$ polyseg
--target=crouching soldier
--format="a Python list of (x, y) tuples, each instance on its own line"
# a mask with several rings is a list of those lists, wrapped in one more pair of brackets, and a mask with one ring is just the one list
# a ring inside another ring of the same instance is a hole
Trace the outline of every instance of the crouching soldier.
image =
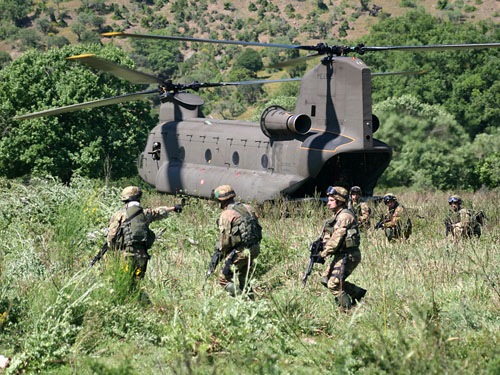
[(141, 189), (136, 186), (130, 186), (123, 189), (121, 195), (121, 199), (124, 204), (123, 209), (114, 213), (110, 221), (107, 238), (108, 247), (114, 250), (118, 250), (122, 252), (125, 271), (126, 270), (131, 273), (134, 280), (136, 280), (144, 278), (148, 261), (150, 257), (147, 251), (153, 244), (155, 239), (155, 234), (149, 227), (150, 223), (167, 217), (168, 213), (173, 211), (178, 212), (182, 212), (182, 206), (178, 205), (171, 207), (162, 206), (154, 208), (147, 208), (143, 209), (140, 204), (142, 193)]
[[(219, 238), (218, 247), (222, 264), (221, 270), (218, 279), (219, 284), (232, 296), (242, 293), (247, 288), (247, 293), (252, 297), (251, 290), (248, 285), (248, 277), (252, 274), (254, 266), (254, 261), (258, 256), (260, 252), (260, 242), (262, 238), (261, 230), (256, 213), (250, 205), (240, 203), (234, 201), (235, 193), (232, 187), (228, 185), (222, 185), (213, 190), (213, 198), (219, 202), (220, 207), (223, 211), (218, 219)], [(235, 273), (239, 279), (235, 284), (234, 277)]]
[(445, 233), (447, 237), (450, 232), (454, 238), (471, 238), (472, 236), (481, 237), (481, 226), (484, 222), (485, 216), (483, 211), (477, 211), (470, 209), (462, 208), (462, 199), (457, 195), (452, 195), (448, 200), (450, 208), (448, 216), (444, 220), (446, 230)]
[(355, 216), (350, 210), (346, 208), (348, 193), (346, 189), (341, 187), (334, 187), (330, 186), (327, 190), (328, 202), (328, 208), (333, 211), (333, 217), (325, 223), (324, 248), (320, 255), (324, 258), (333, 255), (333, 260), (323, 275), (321, 281), (323, 285), (330, 289), (334, 296), (337, 303), (345, 310), (350, 309), (352, 305), (360, 301), (367, 291), (345, 280), (353, 271), (357, 267), (361, 260), (361, 254), (359, 248), (360, 237), (358, 227)]
[(376, 229), (381, 224), (385, 231), (385, 235), (389, 241), (400, 239), (408, 239), (412, 231), (412, 224), (407, 211), (404, 206), (400, 205), (397, 198), (394, 194), (389, 193), (384, 196), (383, 200), (387, 208), (387, 212), (381, 222), (377, 223)]
[(361, 196), (362, 192), (360, 186), (353, 186), (350, 190), (350, 196), (348, 208), (356, 215), (356, 219), (360, 230), (367, 230), (370, 226), (371, 210), (367, 203), (361, 200)]

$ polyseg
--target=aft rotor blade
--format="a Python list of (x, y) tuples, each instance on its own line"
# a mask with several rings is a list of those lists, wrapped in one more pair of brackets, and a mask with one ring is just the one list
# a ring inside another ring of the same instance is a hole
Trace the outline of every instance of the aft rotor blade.
[(149, 95), (153, 93), (157, 93), (158, 89), (151, 90), (118, 96), (104, 99), (100, 99), (83, 103), (75, 104), (51, 109), (33, 113), (17, 116), (14, 117), (14, 119), (19, 120), (30, 119), (52, 115), (76, 111), (77, 110), (88, 108), (92, 108), (125, 102), (133, 101), (143, 99)]
[(432, 51), (455, 50), (477, 49), (486, 48), (500, 48), (500, 43), (479, 43), (477, 44), (459, 44), (439, 45), (405, 46), (392, 46), (372, 47), (362, 46), (361, 48), (362, 52), (375, 51), (413, 51), (417, 52), (424, 51)]
[(289, 78), (287, 79), (263, 80), (245, 81), (230, 82), (210, 83), (199, 83), (199, 88), (209, 87), (230, 86), (245, 85), (260, 84), (264, 84), (280, 82), (301, 81), (301, 78)]
[(279, 68), (296, 65), (317, 57), (321, 56), (323, 55), (318, 53), (311, 55), (303, 56), (291, 59), (271, 65), (266, 68)]
[(238, 41), (223, 40), (209, 39), (188, 37), (174, 36), (153, 35), (147, 34), (128, 33), (120, 32), (110, 32), (108, 33), (103, 33), (100, 35), (108, 37), (117, 36), (137, 38), (155, 39), (159, 39), (177, 41), (199, 42), (206, 43), (229, 44), (238, 45), (267, 47), (286, 48), (296, 49), (302, 47), (298, 45), (280, 44)]
[(94, 54), (86, 54), (82, 55), (78, 55), (65, 58), (68, 60), (76, 61), (101, 71), (103, 71), (113, 75), (116, 77), (124, 79), (132, 83), (139, 84), (162, 84), (163, 80), (155, 76), (135, 70), (125, 67), (113, 62), (96, 57)]
[(385, 72), (375, 73), (371, 73), (371, 76), (384, 76), (403, 75), (417, 75), (426, 73), (426, 70), (421, 70), (419, 71), (400, 72)]

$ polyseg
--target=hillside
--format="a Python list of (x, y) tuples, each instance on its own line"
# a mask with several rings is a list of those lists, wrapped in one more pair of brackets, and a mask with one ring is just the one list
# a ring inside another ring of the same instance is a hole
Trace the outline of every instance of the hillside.
[[(262, 42), (270, 42), (278, 38), (284, 38), (302, 43), (312, 43), (338, 39), (355, 40), (367, 34), (371, 25), (378, 23), (381, 19), (400, 16), (413, 9), (422, 8), (432, 15), (456, 22), (472, 22), (487, 21), (498, 22), (500, 6), (497, 0), (458, 0), (453, 2), (445, 0), (400, 0), (344, 0), (340, 1), (324, 0), (287, 0), (283, 1), (269, 0), (248, 1), (244, 0), (235, 2), (219, 0), (131, 1), (80, 0), (60, 1), (34, 1), (32, 7), (28, 6), (5, 13), (10, 7), (17, 7), (7, 2), (0, 7), (4, 12), (0, 19), (0, 49), (16, 59), (26, 48), (33, 47), (44, 48), (62, 43), (76, 43), (100, 40), (97, 33), (106, 31), (148, 32), (154, 30), (168, 30), (173, 34), (218, 39), (256, 40)], [(189, 57), (192, 52), (187, 45), (184, 57)], [(128, 41), (120, 41), (126, 49)]]

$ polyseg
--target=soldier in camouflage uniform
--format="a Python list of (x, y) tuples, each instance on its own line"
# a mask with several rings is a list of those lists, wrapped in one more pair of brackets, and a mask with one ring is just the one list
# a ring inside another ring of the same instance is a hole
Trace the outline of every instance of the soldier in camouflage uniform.
[(360, 186), (353, 186), (350, 190), (350, 197), (348, 207), (356, 216), (358, 226), (360, 230), (367, 230), (370, 226), (371, 210), (366, 202), (361, 201), (361, 194), (362, 192)]
[(387, 208), (387, 212), (383, 221), (383, 226), (387, 240), (392, 241), (398, 239), (408, 239), (412, 230), (412, 224), (407, 211), (404, 206), (400, 205), (395, 195), (391, 193), (387, 193), (383, 199)]
[(450, 233), (456, 238), (462, 237), (463, 238), (471, 238), (473, 235), (477, 237), (481, 237), (481, 223), (484, 217), (484, 213), (482, 211), (476, 212), (470, 209), (462, 208), (462, 199), (457, 195), (452, 195), (448, 200), (450, 208), (448, 216), (444, 221), (446, 229), (446, 236)]
[[(252, 296), (251, 290), (248, 286), (248, 277), (252, 274), (254, 266), (254, 261), (260, 253), (261, 228), (259, 224), (257, 215), (250, 205), (240, 203), (234, 201), (235, 193), (232, 187), (228, 185), (222, 185), (213, 190), (213, 197), (220, 203), (220, 207), (223, 211), (218, 219), (219, 239), (218, 247), (221, 253), (221, 259), (224, 259), (218, 279), (219, 284), (232, 296), (242, 293), (244, 288), (247, 288), (249, 295)], [(235, 273), (238, 277), (238, 285), (233, 281)]]
[(123, 209), (114, 213), (110, 221), (107, 237), (108, 247), (114, 250), (118, 250), (122, 252), (124, 262), (126, 270), (132, 274), (135, 280), (142, 279), (145, 274), (149, 257), (147, 251), (152, 245), (155, 239), (154, 232), (149, 229), (150, 223), (167, 217), (168, 213), (173, 211), (178, 212), (182, 212), (182, 206), (178, 205), (171, 207), (162, 206), (154, 208), (149, 208), (143, 209), (140, 204), (142, 193), (139, 187), (134, 186), (130, 186), (123, 189), (121, 199), (125, 204)]
[(367, 291), (345, 280), (353, 271), (357, 267), (361, 260), (361, 254), (359, 248), (360, 237), (355, 215), (350, 210), (346, 208), (348, 193), (346, 189), (338, 186), (334, 187), (330, 186), (327, 191), (328, 201), (328, 208), (333, 211), (333, 217), (325, 223), (324, 248), (320, 255), (324, 258), (333, 255), (333, 260), (322, 276), (321, 283), (329, 289), (333, 294), (337, 303), (345, 310), (350, 309), (352, 305), (360, 301)]

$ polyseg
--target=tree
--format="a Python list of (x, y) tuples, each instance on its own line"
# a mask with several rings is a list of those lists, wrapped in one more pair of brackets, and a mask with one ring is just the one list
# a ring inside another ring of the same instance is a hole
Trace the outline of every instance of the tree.
[(140, 91), (140, 87), (103, 73), (98, 73), (80, 64), (67, 62), (64, 57), (86, 53), (94, 53), (101, 57), (133, 68), (133, 62), (126, 57), (124, 52), (115, 47), (102, 47), (98, 45), (66, 46), (43, 53), (36, 51), (29, 51), (0, 71), (0, 135), (0, 175), (12, 178), (28, 174), (55, 176), (68, 183), (74, 173), (94, 178), (105, 176), (106, 160), (110, 159), (113, 177), (133, 176), (136, 172), (136, 159), (144, 145), (148, 131), (155, 123), (147, 102), (140, 101), (84, 110), (36, 119), (19, 121), (13, 120), (13, 116), (55, 107)]
[(252, 72), (257, 72), (263, 68), (263, 64), (262, 59), (258, 51), (251, 48), (247, 48), (238, 56), (234, 65), (232, 69), (237, 69), (242, 68), (247, 69)]

